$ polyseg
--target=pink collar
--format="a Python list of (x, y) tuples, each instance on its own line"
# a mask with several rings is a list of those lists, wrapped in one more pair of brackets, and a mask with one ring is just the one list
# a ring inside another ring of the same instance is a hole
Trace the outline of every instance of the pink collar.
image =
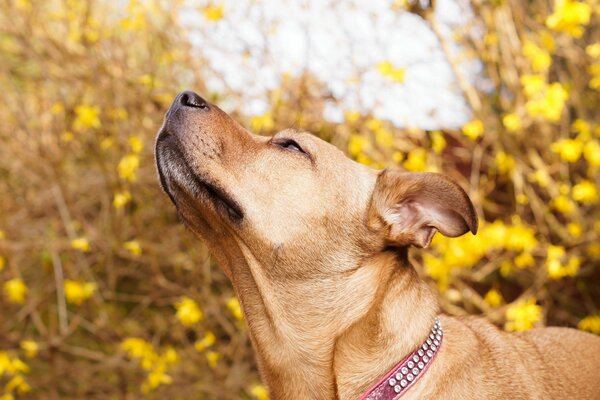
[(396, 400), (406, 393), (411, 386), (421, 377), (432, 363), (440, 348), (442, 343), (443, 333), (440, 320), (437, 317), (428, 337), (419, 348), (410, 354), (396, 365), (393, 369), (363, 395), (359, 400)]

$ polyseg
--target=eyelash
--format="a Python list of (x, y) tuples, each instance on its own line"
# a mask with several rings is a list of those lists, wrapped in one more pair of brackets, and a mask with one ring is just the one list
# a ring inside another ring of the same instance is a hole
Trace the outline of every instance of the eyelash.
[[(276, 142), (275, 144), (285, 149), (305, 154), (307, 154), (302, 148), (296, 141), (289, 139), (285, 139), (287, 140), (283, 140), (280, 142)], [(289, 147), (293, 146), (293, 148)]]

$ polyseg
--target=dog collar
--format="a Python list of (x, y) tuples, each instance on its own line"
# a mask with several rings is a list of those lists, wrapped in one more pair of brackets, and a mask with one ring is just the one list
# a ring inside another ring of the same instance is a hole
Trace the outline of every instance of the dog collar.
[(411, 386), (423, 375), (437, 354), (442, 343), (443, 336), (443, 332), (440, 320), (436, 318), (435, 322), (427, 338), (418, 349), (413, 352), (401, 361), (387, 374), (361, 397), (360, 400), (394, 400), (399, 398), (406, 393)]

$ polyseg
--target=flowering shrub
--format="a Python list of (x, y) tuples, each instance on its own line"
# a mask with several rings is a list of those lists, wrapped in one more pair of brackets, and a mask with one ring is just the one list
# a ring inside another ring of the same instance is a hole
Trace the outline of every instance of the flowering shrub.
[[(3, 93), (0, 163), (0, 399), (35, 398), (236, 398), (266, 400), (269, 392), (260, 383), (239, 302), (205, 249), (176, 219), (171, 206), (158, 187), (152, 153), (154, 136), (169, 103), (181, 88), (205, 89), (198, 63), (202, 62), (178, 27), (179, 3), (150, 0), (104, 2), (91, 0), (3, 1), (0, 16), (0, 83)], [(412, 171), (442, 171), (461, 183), (474, 201), (481, 221), (479, 233), (449, 240), (437, 234), (430, 249), (413, 252), (415, 266), (426, 280), (439, 290), (444, 311), (453, 315), (482, 314), (506, 330), (524, 330), (543, 325), (571, 326), (600, 335), (600, 197), (598, 192), (600, 161), (600, 3), (596, 0), (517, 1), (501, 0), (487, 2), (471, 1), (472, 21), (452, 35), (463, 53), (475, 55), (481, 66), (482, 85), (464, 77), (457, 55), (446, 54), (472, 112), (471, 120), (458, 129), (423, 130), (418, 127), (398, 127), (363, 110), (345, 110), (344, 121), (334, 124), (323, 119), (324, 103), (332, 99), (311, 75), (285, 76), (280, 87), (270, 92), (271, 108), (260, 115), (237, 116), (253, 131), (266, 135), (293, 126), (311, 131), (345, 150), (354, 160), (377, 168), (396, 167)], [(445, 49), (449, 39), (436, 29), (435, 15), (427, 1), (393, 1), (389, 12), (413, 12), (429, 22)], [(383, 59), (371, 67), (393, 85), (408, 84), (404, 67)], [(226, 22), (228, 8), (218, 1), (201, 5), (202, 23), (217, 25)]]

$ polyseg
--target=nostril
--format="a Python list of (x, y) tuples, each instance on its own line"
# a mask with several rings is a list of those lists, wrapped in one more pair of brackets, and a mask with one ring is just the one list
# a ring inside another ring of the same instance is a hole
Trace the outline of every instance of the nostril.
[(209, 108), (207, 102), (201, 97), (197, 94), (191, 91), (187, 91), (182, 94), (180, 100), (182, 105), (190, 107), (199, 108), (207, 110)]

